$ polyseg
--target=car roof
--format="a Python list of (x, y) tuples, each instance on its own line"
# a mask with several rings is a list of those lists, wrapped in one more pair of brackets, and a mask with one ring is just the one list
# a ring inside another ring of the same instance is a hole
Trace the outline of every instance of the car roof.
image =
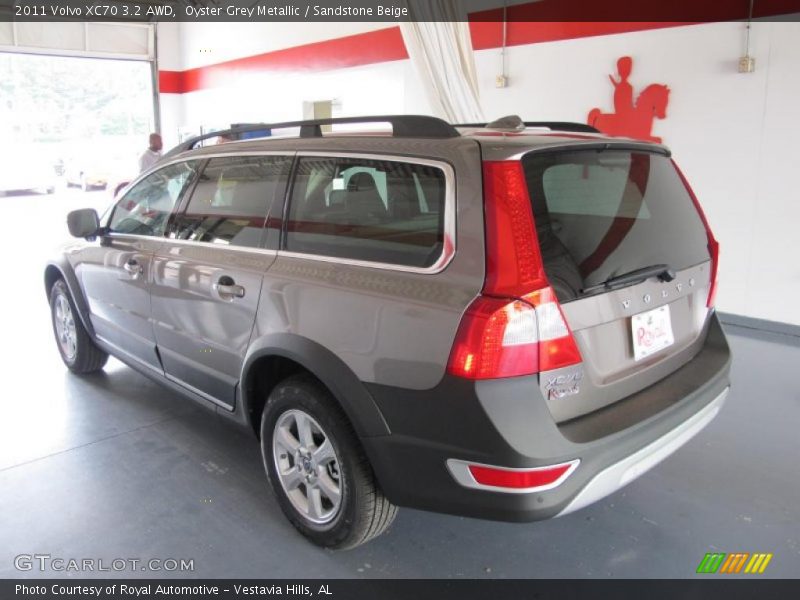
[(445, 138), (410, 137), (397, 138), (392, 136), (391, 130), (351, 130), (326, 133), (320, 137), (310, 138), (287, 135), (228, 141), (171, 154), (172, 158), (202, 157), (212, 155), (287, 151), (342, 152), (378, 154), (383, 153), (438, 158), (463, 145), (479, 143), (483, 160), (517, 160), (529, 152), (563, 149), (606, 149), (611, 148), (658, 153), (669, 156), (670, 150), (664, 145), (627, 138), (613, 137), (598, 133), (553, 130), (545, 128), (527, 128), (523, 130), (496, 129), (483, 127), (457, 127), (458, 136)]

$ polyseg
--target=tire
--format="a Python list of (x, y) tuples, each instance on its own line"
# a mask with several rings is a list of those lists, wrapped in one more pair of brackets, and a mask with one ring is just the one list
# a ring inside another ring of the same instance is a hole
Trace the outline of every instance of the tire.
[(53, 286), (50, 293), (51, 319), (57, 346), (62, 359), (67, 368), (73, 372), (80, 374), (86, 374), (101, 370), (106, 363), (109, 355), (97, 347), (85, 329), (79, 317), (71, 295), (64, 281), (60, 279)]
[(314, 543), (325, 548), (338, 549), (354, 548), (382, 534), (392, 524), (398, 508), (390, 503), (380, 489), (370, 464), (351, 425), (328, 390), (312, 377), (298, 374), (279, 383), (269, 395), (261, 419), (261, 441), (262, 457), (269, 480), (283, 512), (296, 529)]

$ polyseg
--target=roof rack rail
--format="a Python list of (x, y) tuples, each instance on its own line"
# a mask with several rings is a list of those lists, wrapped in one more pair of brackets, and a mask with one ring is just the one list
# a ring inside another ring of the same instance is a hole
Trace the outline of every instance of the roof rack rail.
[(596, 133), (601, 133), (598, 129), (590, 125), (578, 122), (560, 121), (526, 121), (524, 123), (526, 127), (545, 127), (554, 130), (577, 132)]
[(329, 125), (369, 123), (389, 123), (392, 127), (392, 136), (399, 138), (450, 138), (460, 136), (459, 132), (451, 125), (445, 121), (435, 117), (423, 115), (386, 115), (382, 116), (350, 117), (332, 118), (274, 123), (249, 124), (231, 127), (230, 129), (210, 132), (193, 137), (180, 143), (169, 151), (165, 156), (172, 156), (194, 148), (197, 143), (206, 139), (225, 136), (231, 136), (249, 132), (300, 127), (300, 138), (311, 138), (322, 137), (322, 126)]
[[(525, 121), (521, 123), (526, 127), (534, 127), (548, 128), (552, 130), (556, 130), (572, 132), (597, 133), (602, 133), (597, 129), (590, 125), (576, 122), (562, 121)], [(465, 123), (463, 124), (456, 124), (452, 127), (462, 127), (483, 128), (492, 125), (492, 123)]]

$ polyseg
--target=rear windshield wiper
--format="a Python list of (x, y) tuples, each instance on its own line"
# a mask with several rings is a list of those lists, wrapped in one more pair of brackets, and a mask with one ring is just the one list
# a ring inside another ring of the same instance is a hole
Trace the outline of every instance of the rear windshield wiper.
[(606, 290), (627, 285), (641, 282), (651, 277), (658, 277), (660, 281), (668, 282), (673, 280), (677, 277), (675, 271), (666, 264), (658, 264), (634, 270), (617, 276), (611, 277), (602, 283), (587, 287), (582, 290), (582, 294), (585, 294), (600, 290)]

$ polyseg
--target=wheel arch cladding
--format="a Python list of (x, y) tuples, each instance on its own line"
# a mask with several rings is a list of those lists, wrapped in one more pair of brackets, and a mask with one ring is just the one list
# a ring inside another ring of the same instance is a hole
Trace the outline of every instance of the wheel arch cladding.
[(52, 288), (59, 279), (63, 279), (75, 305), (81, 321), (84, 327), (92, 338), (94, 338), (94, 331), (89, 316), (88, 306), (84, 298), (80, 287), (70, 264), (64, 259), (57, 261), (51, 261), (47, 264), (44, 274), (45, 292), (49, 302), (49, 296)]
[(276, 333), (259, 338), (252, 343), (243, 366), (242, 377), (242, 411), (254, 432), (259, 436), (260, 418), (267, 396), (277, 383), (295, 373), (308, 372), (329, 390), (353, 426), (359, 437), (371, 437), (391, 434), (388, 426), (372, 397), (353, 371), (337, 356), (327, 348), (307, 338), (289, 333)]

